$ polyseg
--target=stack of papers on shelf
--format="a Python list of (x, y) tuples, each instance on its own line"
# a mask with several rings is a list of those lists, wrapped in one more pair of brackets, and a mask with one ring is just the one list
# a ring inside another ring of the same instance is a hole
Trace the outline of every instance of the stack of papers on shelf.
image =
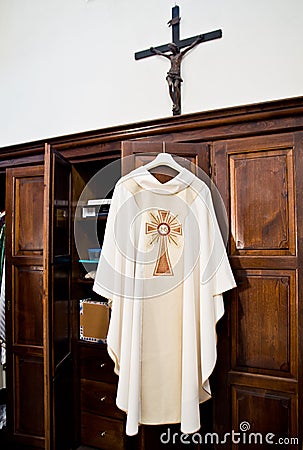
[(92, 199), (87, 201), (87, 205), (110, 205), (111, 203), (111, 199)]
[(111, 202), (111, 199), (92, 199), (87, 201), (87, 207), (86, 205), (82, 207), (82, 216), (83, 218), (90, 217), (96, 217), (99, 215), (104, 215), (108, 213)]

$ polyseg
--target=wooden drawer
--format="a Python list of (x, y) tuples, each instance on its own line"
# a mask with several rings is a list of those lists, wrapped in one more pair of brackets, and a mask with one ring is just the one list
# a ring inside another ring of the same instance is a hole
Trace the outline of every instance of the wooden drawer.
[(107, 352), (106, 348), (100, 346), (100, 344), (95, 346), (91, 345), (87, 346), (80, 346), (80, 374), (81, 378), (107, 382), (112, 383), (118, 383), (118, 376), (114, 372), (114, 364)]
[(85, 412), (82, 412), (81, 419), (81, 443), (87, 445), (105, 450), (124, 450), (124, 426), (122, 421), (109, 419), (96, 415)]
[(105, 383), (104, 382), (81, 379), (81, 410), (85, 411), (99, 414), (104, 416), (113, 418), (122, 419), (125, 417), (125, 413), (120, 410), (116, 405), (116, 393), (117, 387), (115, 384)]

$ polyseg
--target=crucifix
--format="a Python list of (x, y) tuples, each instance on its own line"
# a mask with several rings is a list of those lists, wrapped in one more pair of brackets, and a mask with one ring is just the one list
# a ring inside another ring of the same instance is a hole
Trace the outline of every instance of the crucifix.
[[(183, 81), (181, 77), (181, 63), (184, 56), (187, 52), (200, 43), (215, 39), (222, 38), (222, 29), (184, 39), (180, 39), (180, 25), (179, 6), (175, 5), (172, 9), (172, 18), (167, 24), (172, 27), (172, 43), (161, 45), (157, 47), (150, 47), (150, 49), (135, 53), (135, 59), (137, 60), (156, 55), (163, 56), (170, 60), (171, 64), (170, 70), (168, 71), (166, 79), (169, 89), (169, 93), (173, 103), (173, 115), (181, 115), (181, 82)], [(186, 49), (181, 52), (182, 47)], [(170, 52), (169, 55), (165, 53)]]

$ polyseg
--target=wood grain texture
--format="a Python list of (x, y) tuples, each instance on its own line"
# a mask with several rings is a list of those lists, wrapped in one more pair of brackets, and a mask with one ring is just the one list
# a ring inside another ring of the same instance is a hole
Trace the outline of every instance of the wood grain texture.
[[(232, 410), (231, 425), (226, 421), (224, 426), (226, 430), (232, 425), (237, 430), (242, 420), (252, 421), (256, 432), (274, 432), (278, 429), (273, 426), (272, 417), (276, 417), (276, 424), (283, 424), (285, 433), (292, 433), (295, 437), (299, 432), (299, 427), (297, 406), (299, 387), (298, 342), (299, 337), (298, 318), (298, 294), (297, 289), (299, 261), (297, 250), (297, 223), (296, 183), (298, 179), (295, 175), (294, 155), (298, 150), (293, 132), (276, 135), (258, 136), (224, 141), (213, 144), (216, 182), (225, 202), (230, 220), (230, 250), (231, 260), (238, 269), (235, 273), (238, 287), (232, 294), (232, 301), (228, 303), (231, 363), (218, 357), (218, 366), (228, 371), (226, 387), (231, 393), (231, 399), (226, 399)], [(286, 417), (284, 408), (280, 408), (281, 402), (288, 404)], [(241, 380), (241, 390), (235, 387)], [(271, 418), (266, 412), (271, 411)]]
[(8, 387), (8, 427), (10, 438), (16, 443), (44, 448), (45, 442), (43, 366), (44, 368), (43, 351), (44, 342), (43, 337), (42, 275), (43, 271), (42, 260), (43, 238), (43, 166), (28, 167), (7, 169), (6, 198), (6, 213), (7, 225), (6, 248), (7, 273), (6, 284), (7, 312), (7, 375), (9, 380)]

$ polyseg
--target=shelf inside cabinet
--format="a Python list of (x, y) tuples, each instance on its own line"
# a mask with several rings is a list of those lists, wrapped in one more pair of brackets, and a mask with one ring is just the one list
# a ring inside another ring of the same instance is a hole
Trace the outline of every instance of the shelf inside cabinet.
[(94, 279), (85, 279), (79, 278), (75, 281), (78, 283), (92, 285), (94, 283)]
[(77, 260), (81, 263), (97, 264), (99, 263), (99, 260), (96, 260), (82, 259)]
[(79, 219), (77, 219), (85, 222), (88, 221), (105, 220), (107, 219), (108, 213), (103, 213), (95, 216), (83, 217), (82, 217)]

